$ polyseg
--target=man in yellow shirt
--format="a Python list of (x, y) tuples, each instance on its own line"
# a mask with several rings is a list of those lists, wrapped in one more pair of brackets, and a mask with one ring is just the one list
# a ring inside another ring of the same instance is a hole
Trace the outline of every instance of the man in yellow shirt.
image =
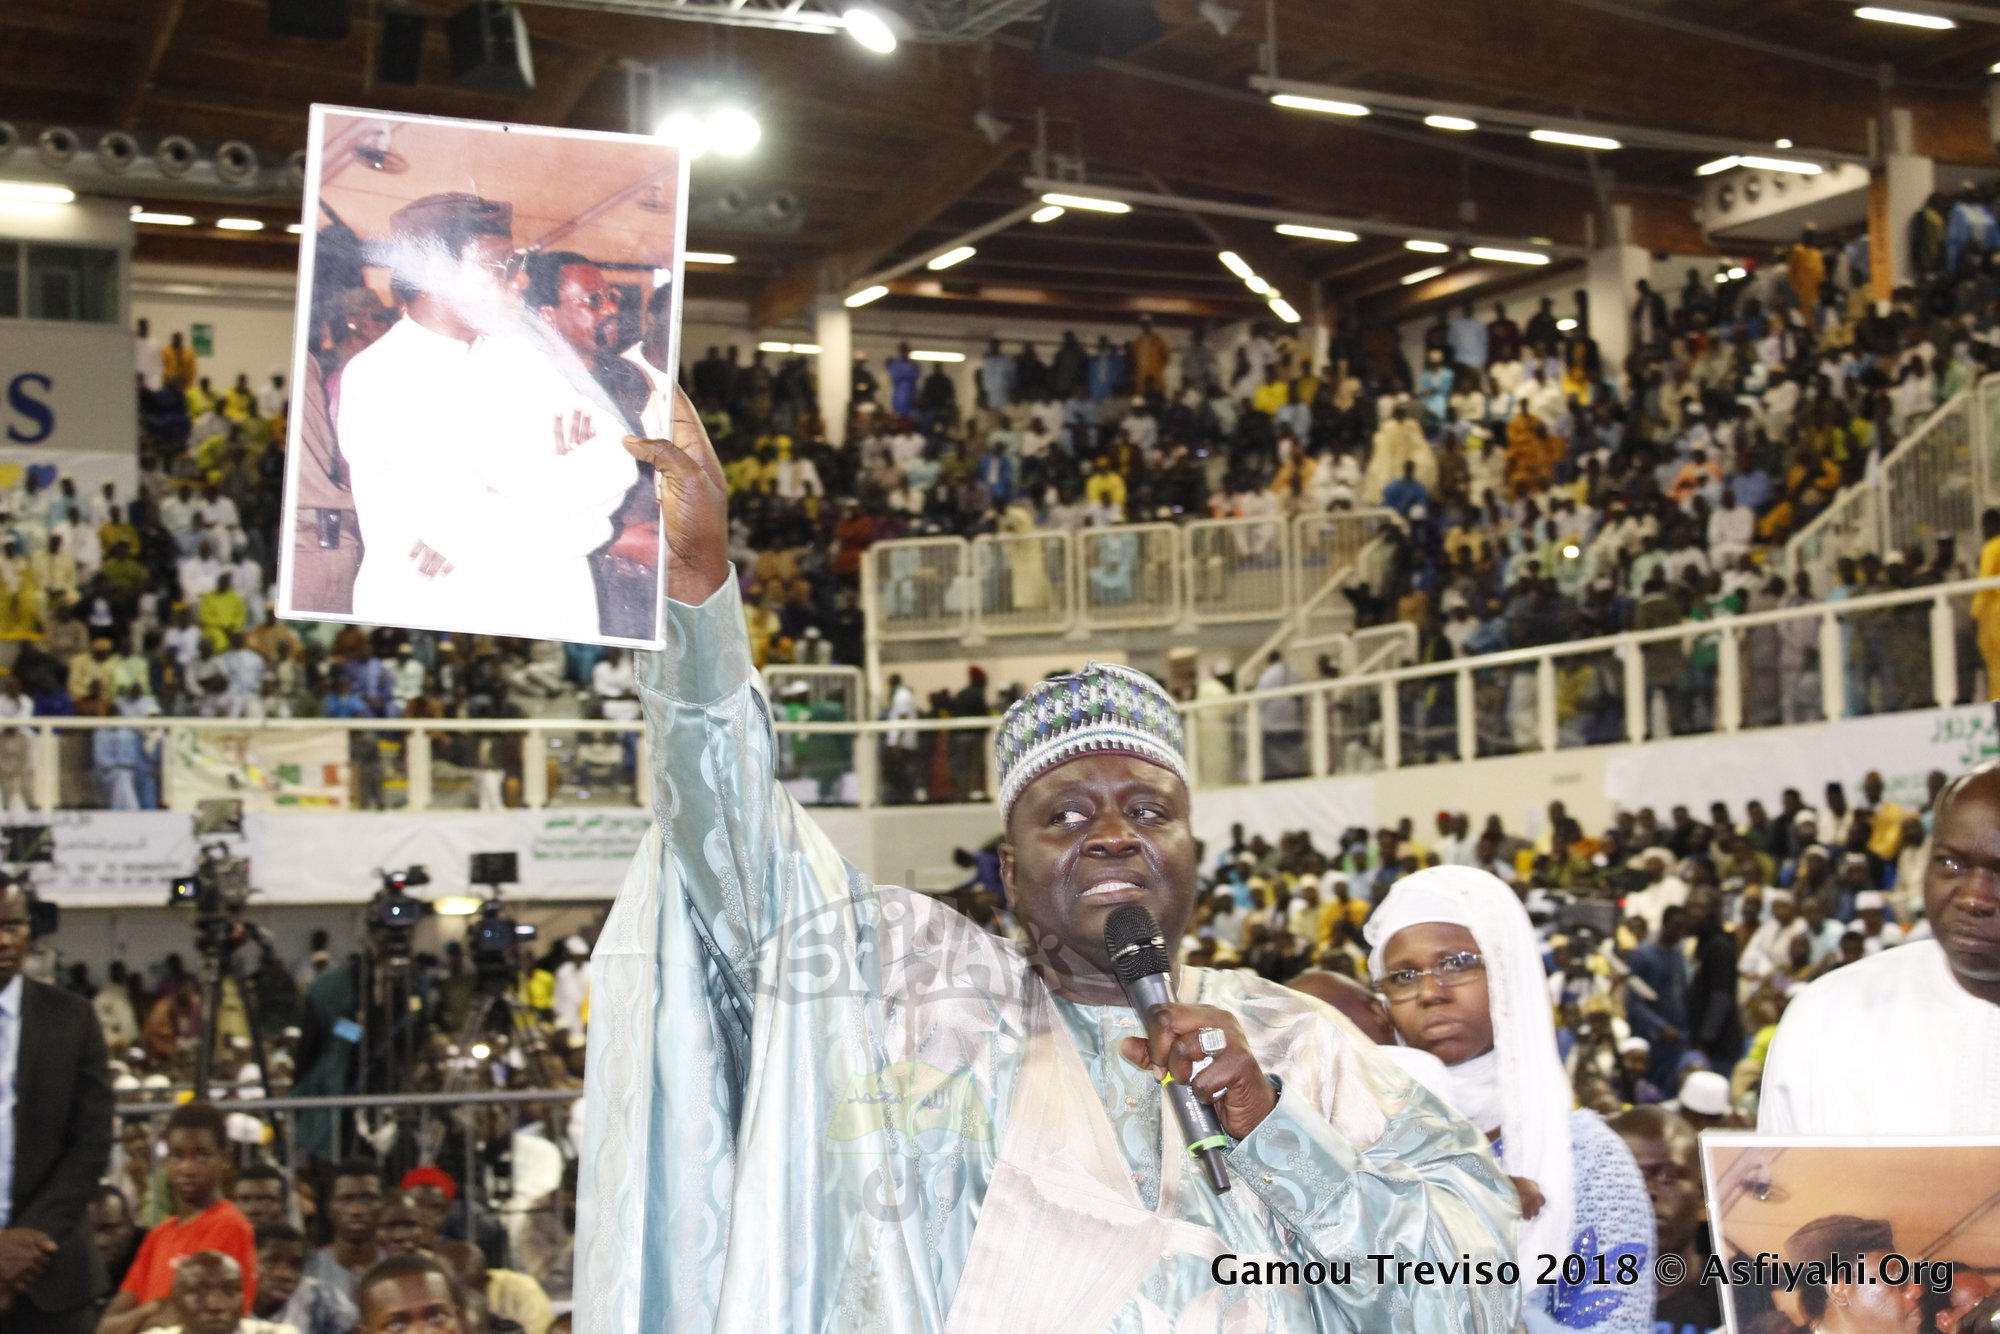
[(227, 648), (231, 634), (243, 632), (247, 619), (247, 607), (242, 595), (233, 589), (231, 575), (224, 574), (219, 577), (217, 587), (202, 595), (198, 604), (198, 622), (206, 640), (218, 653)]
[[(1988, 699), (2000, 700), (2000, 589), (1988, 589), (1975, 594), (1971, 603), (1971, 612), (1977, 627), (1977, 644), (1986, 669)], [(2000, 508), (1989, 508), (1981, 515), (1982, 542), (1977, 577), (1984, 579), (2000, 576)]]
[(1091, 506), (1108, 506), (1121, 512), (1125, 510), (1127, 502), (1126, 480), (1112, 469), (1108, 459), (1099, 458), (1095, 471), (1086, 482), (1086, 497)]
[(1251, 407), (1256, 411), (1272, 417), (1288, 403), (1290, 395), (1290, 387), (1281, 377), (1277, 366), (1273, 365), (1266, 368), (1264, 382), (1256, 388), (1252, 396)]

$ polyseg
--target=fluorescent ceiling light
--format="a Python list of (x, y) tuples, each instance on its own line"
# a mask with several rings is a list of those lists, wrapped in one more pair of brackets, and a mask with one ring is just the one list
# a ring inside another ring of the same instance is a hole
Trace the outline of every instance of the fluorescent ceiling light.
[(262, 231), (266, 225), (260, 220), (244, 218), (224, 217), (216, 220), (215, 226), (220, 229), (234, 231), (249, 232)]
[(289, 234), (294, 235), (302, 234), (304, 229), (302, 224), (298, 223), (292, 223), (286, 225), (285, 231)]
[(1301, 322), (1301, 317), (1295, 308), (1282, 298), (1274, 295), (1269, 300), (1269, 307), (1280, 319), (1289, 324), (1297, 324)]
[(790, 353), (793, 345), (788, 342), (779, 342), (767, 341), (758, 343), (758, 351), (773, 353)]
[(1820, 174), (1824, 171), (1820, 164), (1808, 161), (1756, 155), (1747, 155), (1741, 158), (1741, 165), (1747, 168), (1755, 168), (1773, 172), (1811, 176)]
[(889, 290), (885, 285), (877, 284), (861, 290), (847, 297), (843, 303), (850, 308), (858, 308), (869, 304), (887, 295)]
[(1854, 10), (1854, 16), (1865, 20), (1940, 31), (1955, 29), (1958, 25), (1953, 19), (1943, 16), (1875, 6), (1862, 6)]
[(1256, 276), (1253, 268), (1232, 250), (1218, 251), (1218, 258), (1225, 268), (1241, 280), (1247, 281)]
[(1436, 129), (1457, 132), (1468, 132), (1477, 130), (1479, 126), (1478, 122), (1464, 117), (1440, 114), (1431, 114), (1424, 118), (1425, 125)]
[(1362, 117), (1370, 114), (1370, 109), (1360, 104), (1339, 100), (1311, 97), (1285, 93), (1271, 95), (1270, 102), (1280, 107), (1346, 117)]
[(1247, 287), (1255, 294), (1268, 298), (1277, 296), (1277, 292), (1267, 280), (1254, 273), (1244, 280)]
[(172, 213), (159, 213), (136, 209), (131, 215), (131, 220), (135, 223), (165, 226), (192, 226), (197, 220), (191, 215)]
[(1036, 210), (1030, 217), (1031, 222), (1039, 224), (1050, 222), (1064, 215), (1066, 210), (1062, 206), (1050, 204)]
[(1472, 258), (1486, 261), (1538, 266), (1548, 264), (1551, 258), (1544, 253), (1491, 247), (1474, 247), (1468, 252)]
[(1780, 149), (1791, 149), (1793, 146), (1793, 141), (1788, 138), (1780, 138), (1775, 141), (1774, 146)]
[(963, 262), (976, 254), (976, 247), (969, 245), (961, 245), (945, 252), (931, 259), (926, 266), (930, 271), (942, 271)]
[(914, 361), (942, 363), (963, 363), (966, 359), (966, 355), (960, 352), (936, 350), (915, 350), (910, 353), (910, 359)]
[[(1995, 62), (1993, 65), (1989, 66), (1987, 72), (1989, 75), (1996, 74), (2000, 74), (2000, 62)], [(1789, 140), (1779, 140), (1777, 146), (1781, 148), (1789, 148), (1791, 145)]]
[(0, 204), (61, 205), (73, 202), (76, 197), (74, 190), (63, 186), (26, 182), (0, 181)]
[(1042, 199), (1044, 204), (1112, 214), (1124, 214), (1132, 211), (1130, 204), (1121, 201), (1056, 192), (1043, 194)]
[(1342, 229), (1330, 228), (1290, 223), (1281, 223), (1276, 225), (1275, 230), (1280, 234), (1295, 237), (1341, 243), (1357, 242), (1360, 238), (1356, 233)]
[(1404, 275), (1400, 280), (1401, 284), (1407, 286), (1418, 284), (1443, 274), (1447, 270), (1442, 266), (1434, 266)]
[(441, 896), (433, 901), (433, 908), (437, 916), (469, 917), (477, 913), (484, 905), (484, 900), (475, 896)]
[(765, 352), (784, 354), (811, 355), (818, 354), (821, 350), (819, 345), (808, 343), (794, 343), (774, 341), (759, 342), (758, 350)]
[(1418, 239), (1410, 239), (1405, 242), (1405, 248), (1413, 252), (1431, 254), (1448, 254), (1451, 248), (1448, 244), (1432, 240)]
[(733, 254), (718, 252), (686, 252), (683, 257), (685, 263), (712, 265), (731, 265), (737, 262), (737, 257)]
[(1549, 129), (1535, 129), (1530, 131), (1529, 138), (1539, 142), (1599, 150), (1617, 150), (1623, 146), (1619, 140), (1605, 136)]
[(890, 54), (899, 45), (897, 35), (880, 12), (868, 6), (855, 6), (845, 11), (844, 21), (847, 32), (862, 47), (878, 54)]
[(1557, 321), (1556, 326), (1559, 332), (1569, 332), (1574, 331), (1577, 327), (1577, 320), (1573, 317), (1565, 317)]
[(1726, 274), (1727, 278), (1733, 281), (1742, 279), (1747, 277), (1747, 271), (1744, 267), (1737, 266), (1729, 269)]
[(1699, 177), (1705, 177), (1721, 173), (1739, 165), (1743, 160), (1737, 155), (1730, 155), (1704, 163), (1695, 169), (1695, 174)]

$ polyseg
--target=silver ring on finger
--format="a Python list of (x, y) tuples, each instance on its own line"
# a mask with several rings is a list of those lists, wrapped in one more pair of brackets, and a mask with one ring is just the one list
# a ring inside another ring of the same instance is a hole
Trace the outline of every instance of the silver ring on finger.
[(1203, 1053), (1211, 1057), (1219, 1054), (1227, 1048), (1227, 1038), (1223, 1030), (1216, 1027), (1203, 1027), (1196, 1032), (1200, 1049)]

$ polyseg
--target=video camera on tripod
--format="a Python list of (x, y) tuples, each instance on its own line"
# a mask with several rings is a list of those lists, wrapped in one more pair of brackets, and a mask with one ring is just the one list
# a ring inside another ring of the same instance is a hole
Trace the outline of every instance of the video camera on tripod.
[(518, 855), (512, 852), (489, 852), (472, 854), (469, 879), (489, 892), (466, 933), (467, 946), (479, 977), (489, 978), (503, 974), (512, 968), (514, 947), (537, 938), (538, 927), (520, 923), (506, 914), (500, 897), (502, 885), (518, 883)]
[(193, 875), (171, 880), (168, 906), (194, 908), (197, 944), (203, 955), (227, 952), (237, 941), (239, 917), (251, 893), (248, 860), (236, 855), (226, 843), (205, 844)]
[(372, 933), (381, 944), (384, 957), (390, 960), (407, 961), (411, 952), (411, 934), (415, 926), (434, 911), (434, 905), (409, 893), (410, 889), (430, 884), (430, 877), (425, 866), (418, 864), (399, 871), (377, 871), (382, 883), (369, 905), (369, 921)]

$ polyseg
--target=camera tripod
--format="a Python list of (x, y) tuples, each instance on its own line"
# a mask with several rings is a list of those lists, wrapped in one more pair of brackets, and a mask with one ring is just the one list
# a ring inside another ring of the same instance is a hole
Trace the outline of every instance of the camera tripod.
[[(238, 951), (243, 944), (253, 941), (267, 952), (276, 952), (274, 943), (262, 927), (225, 915), (201, 915), (196, 918), (196, 943), (202, 962), (199, 978), (200, 1043), (197, 1052), (193, 1089), (195, 1100), (208, 1100), (213, 1073), (213, 1054), (219, 1039), (224, 981), (233, 981), (245, 1014), (253, 1058), (256, 1063), (263, 1097), (272, 1097), (269, 1060), (260, 1022), (261, 988), (255, 988), (238, 964)], [(289, 1160), (283, 1119), (273, 1118), (271, 1123), (280, 1162)]]

